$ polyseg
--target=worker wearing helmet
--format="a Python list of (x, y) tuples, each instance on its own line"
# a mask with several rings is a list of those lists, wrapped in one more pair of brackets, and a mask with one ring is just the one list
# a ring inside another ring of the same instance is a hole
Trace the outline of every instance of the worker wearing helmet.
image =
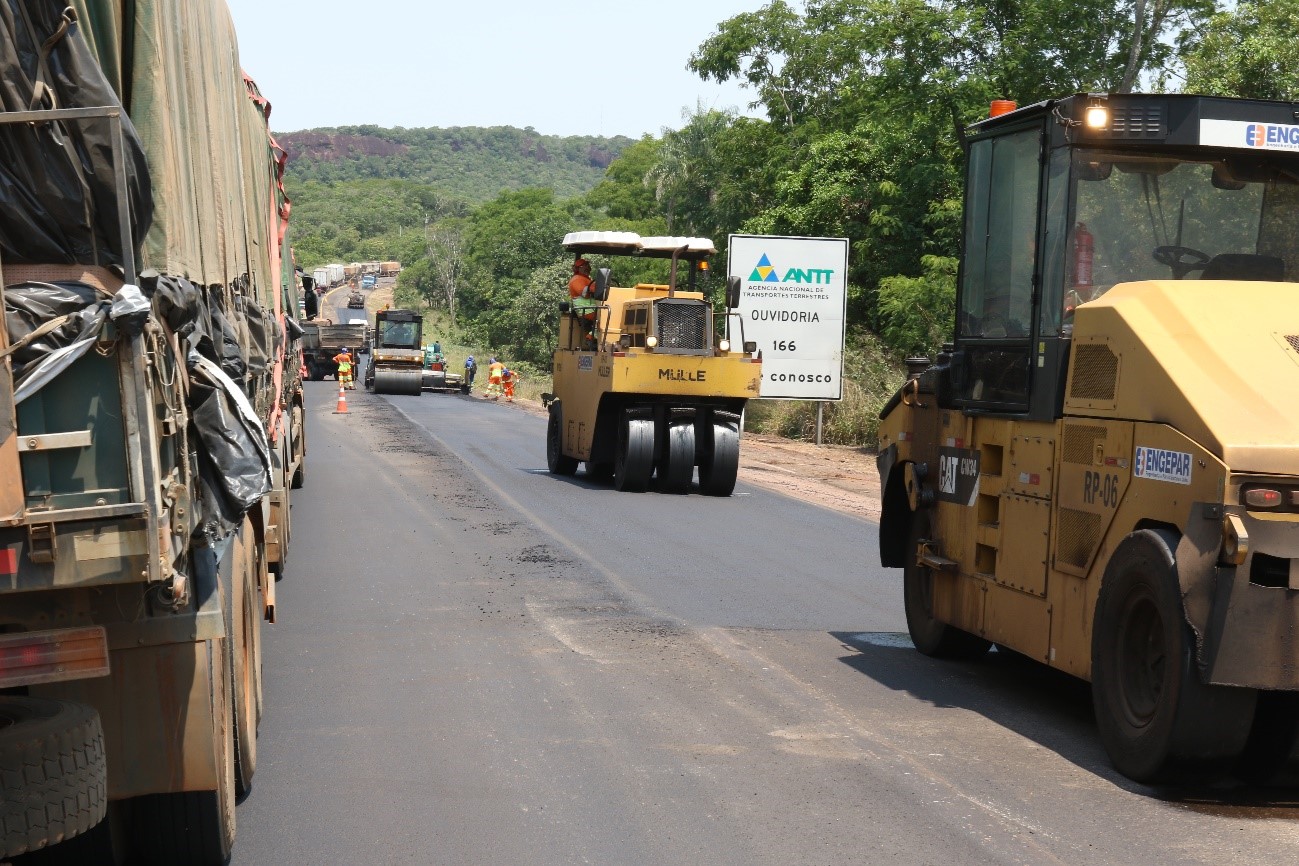
[(570, 280), (569, 287), (572, 311), (582, 319), (584, 342), (594, 342), (593, 332), (597, 309), (599, 302), (594, 298), (595, 285), (590, 275), (591, 267), (589, 261), (579, 256), (573, 262), (573, 276)]
[(468, 355), (464, 365), (464, 383), (471, 389), (473, 385), (473, 381), (476, 375), (477, 365), (472, 355)]
[(516, 371), (507, 368), (502, 371), (502, 383), (504, 394), (507, 402), (513, 402), (515, 385), (520, 377)]
[(492, 357), (489, 362), (488, 374), (489, 376), (489, 383), (484, 395), (493, 399), (498, 399), (503, 392), (502, 385), (502, 379), (505, 365), (496, 358)]
[(575, 302), (579, 299), (590, 298), (594, 291), (594, 282), (590, 276), (590, 262), (580, 256), (575, 259), (572, 266), (573, 274), (569, 284), (570, 298)]
[(353, 378), (353, 359), (348, 347), (343, 347), (337, 355), (331, 359), (337, 364), (337, 378), (342, 388), (351, 390), (355, 390)]

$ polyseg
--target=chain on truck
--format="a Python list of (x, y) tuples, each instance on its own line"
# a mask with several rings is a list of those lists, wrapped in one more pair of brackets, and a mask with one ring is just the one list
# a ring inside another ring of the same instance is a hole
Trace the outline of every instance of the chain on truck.
[[(145, 1), (124, 12), (115, 2), (89, 2), (64, 10), (62, 4), (24, 3), (3, 56), (7, 82), (32, 82), (32, 92), (5, 89), (0, 138), (6, 184), (18, 192), (0, 214), (0, 295), (7, 325), (0, 337), (0, 858), (55, 845), (73, 862), (101, 862), (110, 848), (140, 863), (223, 863), (235, 839), (235, 797), (249, 789), (257, 763), (257, 726), (262, 710), (260, 623), (274, 615), (274, 573), (283, 570), (289, 538), (289, 491), (303, 482), (305, 444), (298, 359), (297, 287), (291, 261), (281, 262), (289, 209), (280, 184), (285, 156), (268, 134), (269, 105), (240, 69), (228, 11), (220, 0), (179, 3)], [(135, 124), (122, 104), (150, 106)], [(93, 47), (81, 34), (84, 26), (97, 33)]]
[(912, 377), (882, 412), (878, 456), (884, 491), (879, 550), (884, 565), (902, 568), (907, 622), (916, 649), (931, 656), (970, 657), (996, 644), (1090, 681), (1100, 737), (1116, 768), (1134, 780), (1205, 779), (1231, 771), (1250, 780), (1293, 784), (1299, 747), (1299, 410), (1293, 395), (1299, 391), (1299, 231), (1299, 128), (1292, 103), (1178, 95), (1080, 94), (995, 114), (968, 129), (964, 233), (954, 338), (935, 363)]

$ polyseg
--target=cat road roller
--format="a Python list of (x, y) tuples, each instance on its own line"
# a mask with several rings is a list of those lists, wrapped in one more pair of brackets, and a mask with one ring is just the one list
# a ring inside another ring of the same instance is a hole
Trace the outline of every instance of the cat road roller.
[(423, 378), (422, 317), (412, 311), (402, 310), (387, 310), (376, 313), (374, 340), (365, 379), (365, 386), (379, 394), (394, 394), (421, 395)]
[[(584, 232), (568, 233), (562, 246), (577, 257), (592, 255), (670, 260), (668, 284), (638, 284), (628, 288), (613, 286), (610, 268), (599, 269), (586, 297), (560, 303), (558, 346), (553, 356), (554, 398), (548, 406), (547, 461), (551, 474), (572, 475), (581, 461), (591, 477), (610, 478), (619, 491), (644, 491), (654, 479), (658, 491), (684, 493), (691, 488), (697, 466), (701, 493), (729, 497), (736, 482), (743, 414), (747, 400), (760, 396), (761, 358), (755, 343), (744, 343), (741, 318), (735, 313), (741, 285), (738, 279), (727, 282), (726, 312), (719, 316), (696, 285), (708, 256), (716, 252), (711, 241), (701, 238), (643, 238), (632, 232)], [(731, 322), (739, 323), (740, 351), (732, 351)], [(686, 288), (676, 288), (684, 271)]]
[(1205, 781), (1227, 772), (1264, 785), (1299, 783), (1299, 329), (1299, 127), (1293, 103), (1183, 95), (1091, 93), (1045, 101), (985, 118), (968, 130), (964, 233), (953, 337), (934, 365), (907, 382), (883, 410), (877, 446), (884, 498), (878, 536), (882, 565), (900, 568), (905, 612), (913, 644), (925, 655), (952, 658), (978, 656), (995, 644), (1090, 682), (1099, 737), (1117, 770), (1138, 782)]

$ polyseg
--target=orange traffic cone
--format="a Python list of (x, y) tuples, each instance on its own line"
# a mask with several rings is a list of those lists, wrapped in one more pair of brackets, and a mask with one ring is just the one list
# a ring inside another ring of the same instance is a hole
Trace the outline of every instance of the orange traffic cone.
[(343, 384), (340, 382), (338, 398), (335, 414), (347, 414), (348, 412)]

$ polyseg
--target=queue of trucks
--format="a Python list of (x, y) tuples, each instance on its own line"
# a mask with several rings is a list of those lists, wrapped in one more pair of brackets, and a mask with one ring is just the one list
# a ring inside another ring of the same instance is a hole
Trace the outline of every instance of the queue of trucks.
[(0, 172), (12, 194), (0, 214), (0, 297), (7, 327), (0, 329), (0, 860), (72, 840), (71, 862), (106, 862), (111, 851), (144, 863), (224, 863), (235, 837), (235, 798), (248, 790), (257, 766), (257, 725), (263, 708), (260, 624), (275, 617), (275, 578), (284, 573), (290, 542), (290, 492), (304, 483), (305, 445), (297, 282), (286, 242), (288, 203), (280, 182), (286, 157), (269, 133), (270, 105), (240, 67), (233, 23), (223, 0), (78, 0), (60, 3), (7, 0)]
[(348, 264), (330, 264), (314, 268), (311, 275), (316, 286), (323, 290), (336, 287), (360, 277), (371, 276), (394, 276), (401, 271), (401, 263), (396, 261), (373, 261), (361, 263), (355, 262)]

